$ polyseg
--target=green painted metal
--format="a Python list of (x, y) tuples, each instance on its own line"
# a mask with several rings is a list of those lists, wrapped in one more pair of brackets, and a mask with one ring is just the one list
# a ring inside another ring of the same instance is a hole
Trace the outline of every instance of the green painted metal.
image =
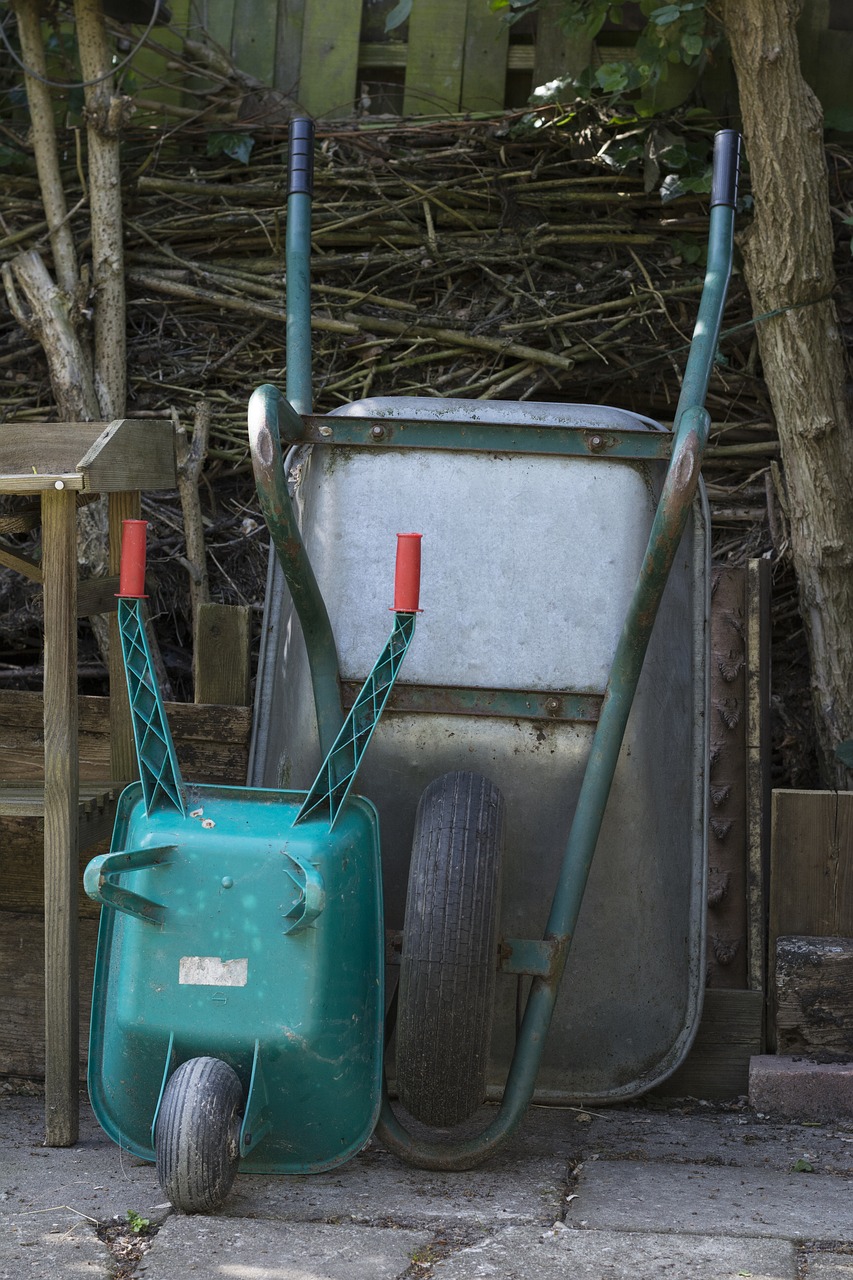
[(307, 443), (350, 447), (435, 449), (456, 452), (478, 452), (653, 460), (670, 459), (673, 437), (665, 431), (619, 431), (572, 427), (519, 425), (470, 421), (377, 419), (331, 415), (305, 415), (299, 427), (291, 418), (283, 425), (288, 443)]
[(354, 782), (358, 769), (384, 709), (414, 634), (416, 614), (397, 612), (390, 638), (368, 676), (302, 805), (294, 822), (299, 823), (310, 817), (321, 817), (333, 828)]
[(285, 240), (286, 278), (286, 334), (287, 352), (286, 375), (286, 395), (288, 400), (299, 413), (311, 413), (313, 398), (312, 384), (310, 290), (311, 196), (305, 192), (294, 192), (288, 196)]
[[(161, 807), (148, 814), (139, 782), (120, 796), (111, 857), (123, 860), (125, 849), (176, 847), (157, 865), (115, 864), (127, 890), (163, 909), (160, 924), (114, 908), (102, 910), (95, 975), (89, 1062), (89, 1088), (96, 1117), (111, 1138), (142, 1159), (154, 1159), (151, 1131), (165, 1079), (186, 1059), (209, 1054), (227, 1061), (239, 1075), (247, 1102), (243, 1171), (301, 1173), (332, 1167), (354, 1155), (372, 1133), (380, 1103), (384, 1008), (384, 939), (378, 823), (372, 804), (350, 795), (332, 831), (320, 823), (293, 824), (305, 793), (186, 784), (187, 814)], [(312, 869), (311, 896), (321, 883), (325, 901), (313, 920), (293, 929), (294, 866)]]
[(185, 814), (184, 787), (161, 697), (153, 672), (153, 666), (139, 599), (120, 598), (118, 604), (119, 631), (128, 690), (132, 723), (141, 780), (146, 806), (149, 812), (158, 807), (174, 808), (181, 814)]
[(162, 865), (177, 850), (175, 845), (167, 844), (162, 846), (140, 848), (102, 855), (91, 860), (84, 872), (84, 889), (88, 896), (104, 905), (156, 925), (162, 924), (165, 917), (165, 907), (117, 884), (116, 878), (119, 874)]
[(289, 403), (274, 386), (267, 384), (254, 391), (249, 403), (249, 433), (255, 478), (260, 505), (299, 618), (307, 649), (321, 750), (324, 756), (330, 751), (343, 724), (338, 656), (330, 620), (304, 545), (288, 491), (280, 439), (294, 430), (301, 420)]
[[(539, 720), (561, 722), (595, 723), (599, 717), (602, 695), (582, 692), (476, 688), (405, 684), (398, 681), (391, 693), (385, 711), (404, 713), (494, 717), (516, 720)], [(361, 686), (344, 680), (342, 687), (344, 706), (351, 706)]]
[(558, 944), (553, 940), (510, 938), (503, 938), (500, 943), (499, 956), (499, 964), (501, 972), (509, 974), (535, 976), (547, 978), (552, 974), (559, 951)]
[(254, 471), (261, 507), (301, 625), (308, 653), (321, 753), (327, 756), (343, 723), (338, 656), (330, 620), (306, 551), (288, 493), (281, 443), (302, 430), (298, 412), (310, 413), (312, 406), (311, 324), (310, 303), (311, 173), (300, 167), (305, 161), (304, 143), (314, 143), (311, 123), (301, 118), (292, 122), (288, 170), (288, 192), (286, 238), (286, 338), (287, 344), (286, 399), (271, 384), (260, 387), (249, 400), (249, 432)]

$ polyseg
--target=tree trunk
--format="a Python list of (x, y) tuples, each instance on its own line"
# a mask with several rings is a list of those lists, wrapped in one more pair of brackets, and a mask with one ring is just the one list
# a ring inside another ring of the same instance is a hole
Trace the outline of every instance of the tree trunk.
[[(17, 321), (28, 335), (41, 343), (47, 360), (53, 394), (61, 421), (89, 421), (99, 419), (99, 409), (92, 376), (91, 358), (70, 318), (68, 296), (56, 285), (37, 250), (27, 250), (3, 265), (3, 276), (8, 303)], [(22, 303), (18, 290), (23, 295), (26, 305)]]
[(113, 62), (105, 30), (101, 0), (75, 0), (74, 8), (81, 68), (84, 81), (90, 82), (85, 87), (93, 272), (93, 282), (96, 296), (94, 314), (94, 370), (96, 390), (104, 419), (110, 420), (124, 416), (126, 400), (126, 311), (124, 273), (119, 137), (131, 104), (128, 98), (113, 95), (113, 76), (108, 75)]
[(802, 78), (795, 25), (801, 0), (723, 0), (722, 12), (737, 77), (745, 142), (750, 162), (755, 209), (754, 224), (742, 238), (745, 274), (756, 318), (774, 312), (756, 326), (764, 374), (777, 422), (788, 497), (792, 552), (810, 657), (812, 688), (824, 783), (850, 788), (853, 775), (834, 759), (835, 746), (853, 735), (853, 458), (853, 427), (846, 397), (847, 368), (834, 299), (833, 241), (820, 103)]
[(79, 282), (76, 254), (68, 214), (64, 189), (61, 180), (53, 110), (49, 87), (45, 82), (47, 72), (38, 6), (30, 0), (16, 0), (15, 5), (22, 58), (26, 66), (37, 74), (26, 76), (26, 88), (34, 145), (36, 164), (49, 232), (57, 282), (71, 300), (76, 292)]

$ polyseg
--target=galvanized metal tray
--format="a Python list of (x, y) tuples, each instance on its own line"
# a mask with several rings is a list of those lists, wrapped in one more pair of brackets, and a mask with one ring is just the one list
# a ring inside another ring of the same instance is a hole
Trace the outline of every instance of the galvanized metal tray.
[[(500, 930), (506, 937), (541, 937), (619, 633), (645, 550), (667, 462), (639, 445), (656, 424), (635, 414), (594, 406), (377, 398), (336, 411), (348, 417), (436, 422), (518, 423), (545, 438), (534, 453), (511, 453), (500, 446), (459, 452), (447, 447), (302, 449), (290, 459), (304, 540), (335, 631), (345, 689), (363, 681), (381, 640), (386, 589), (385, 552), (390, 536), (409, 527), (424, 533), (423, 619), (391, 706), (380, 723), (358, 787), (377, 806), (381, 823), (386, 927), (401, 927), (414, 814), (422, 788), (447, 769), (476, 769), (500, 785), (507, 802), (507, 840)], [(628, 726), (574, 941), (538, 1078), (538, 1096), (595, 1103), (632, 1097), (659, 1083), (683, 1061), (699, 1021), (703, 984), (707, 761), (707, 655), (709, 588), (709, 520), (700, 491), (665, 590)], [(309, 786), (320, 759), (303, 639), (280, 572), (271, 571), (249, 783), (267, 787)], [(517, 979), (500, 974), (491, 1077), (499, 1089), (514, 1042)], [(547, 452), (547, 428), (600, 432), (604, 456)], [(637, 439), (636, 457), (607, 456), (607, 434)]]

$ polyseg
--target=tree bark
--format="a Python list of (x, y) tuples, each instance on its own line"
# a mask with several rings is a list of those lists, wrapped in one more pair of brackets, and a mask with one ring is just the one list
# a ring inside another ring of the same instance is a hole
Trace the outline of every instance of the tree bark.
[(74, 8), (83, 81), (99, 81), (85, 86), (93, 273), (93, 282), (96, 296), (94, 314), (94, 366), (95, 384), (103, 419), (110, 420), (124, 416), (126, 401), (126, 322), (119, 139), (121, 130), (131, 105), (128, 98), (113, 95), (113, 76), (101, 79), (111, 68), (111, 54), (105, 30), (101, 0), (75, 0)]
[(53, 109), (49, 86), (43, 81), (47, 74), (38, 7), (30, 0), (14, 0), (22, 58), (26, 66), (38, 74), (26, 76), (26, 87), (37, 170), (49, 233), (56, 277), (61, 289), (72, 298), (77, 290), (79, 279), (76, 255), (61, 178)]
[(745, 143), (749, 157), (755, 209), (753, 226), (741, 237), (745, 275), (757, 320), (757, 335), (763, 368), (777, 423), (787, 490), (792, 552), (810, 657), (812, 688), (823, 779), (828, 786), (853, 787), (853, 775), (833, 757), (836, 745), (853, 736), (853, 484), (853, 425), (846, 397), (847, 366), (834, 300), (833, 242), (820, 103), (801, 76), (796, 29), (801, 0), (722, 0), (722, 13), (737, 77)]

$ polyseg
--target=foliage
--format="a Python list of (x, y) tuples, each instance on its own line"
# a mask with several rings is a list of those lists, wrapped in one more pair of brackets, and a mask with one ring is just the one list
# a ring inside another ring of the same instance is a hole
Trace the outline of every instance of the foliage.
[[(576, 80), (556, 82), (553, 88), (558, 92), (570, 87), (581, 97), (602, 96), (615, 102), (630, 96), (632, 109), (640, 116), (649, 116), (655, 113), (654, 90), (666, 81), (672, 67), (678, 65), (700, 69), (721, 37), (721, 31), (704, 0), (684, 0), (663, 4), (658, 0), (640, 0), (639, 8), (645, 22), (637, 38), (635, 58), (607, 61), (596, 67), (587, 67)], [(623, 5), (609, 0), (562, 0), (561, 25), (569, 38), (595, 38), (607, 22), (620, 25), (623, 17)], [(492, 10), (511, 23), (536, 8), (541, 0), (490, 0)]]
[(250, 134), (235, 132), (213, 132), (208, 136), (206, 151), (208, 158), (223, 155), (247, 165), (256, 141)]
[(150, 1219), (143, 1217), (133, 1210), (127, 1210), (126, 1216), (130, 1230), (135, 1234), (142, 1234), (151, 1226)]
[(413, 4), (413, 0), (398, 0), (398, 2), (386, 17), (385, 28), (386, 33), (401, 26), (409, 19)]

